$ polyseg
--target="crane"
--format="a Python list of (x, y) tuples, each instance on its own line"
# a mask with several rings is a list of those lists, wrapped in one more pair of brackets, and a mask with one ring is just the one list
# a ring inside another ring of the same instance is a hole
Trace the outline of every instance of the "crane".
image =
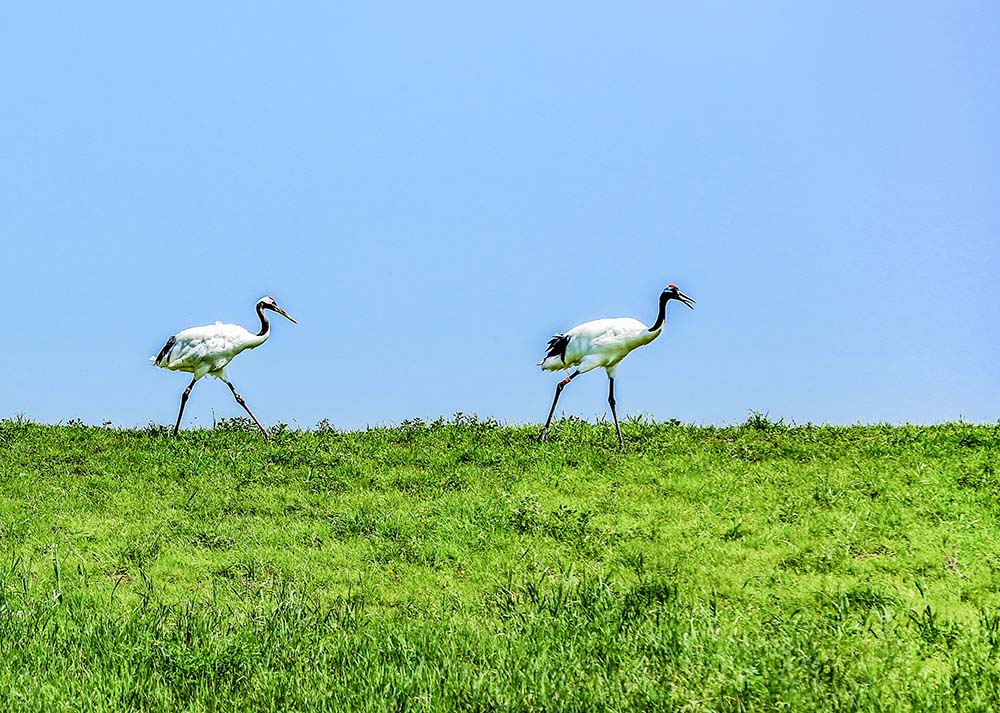
[(576, 368), (570, 375), (558, 383), (547, 420), (541, 434), (541, 441), (546, 440), (560, 394), (566, 385), (578, 376), (601, 366), (605, 369), (609, 379), (609, 393), (608, 400), (613, 416), (620, 447), (624, 444), (616, 412), (616, 402), (614, 396), (614, 382), (618, 364), (633, 350), (651, 342), (659, 336), (665, 323), (667, 302), (677, 300), (693, 310), (695, 300), (681, 292), (676, 285), (670, 284), (660, 293), (658, 313), (654, 324), (649, 327), (634, 318), (599, 319), (581, 324), (564, 333), (556, 334), (549, 340), (545, 357), (537, 364), (545, 371), (555, 371)]
[(195, 384), (207, 374), (221, 380), (229, 386), (236, 400), (260, 429), (265, 439), (271, 438), (268, 433), (248, 407), (245, 401), (228, 379), (226, 369), (231, 360), (245, 350), (256, 348), (265, 342), (270, 336), (270, 324), (264, 310), (276, 311), (294, 323), (297, 322), (279, 306), (273, 297), (265, 296), (256, 303), (256, 311), (260, 321), (260, 331), (255, 335), (242, 326), (217, 322), (213, 325), (188, 328), (170, 337), (157, 356), (149, 358), (156, 366), (171, 370), (192, 373), (193, 377), (182, 396), (173, 435), (177, 436), (183, 412), (188, 398)]

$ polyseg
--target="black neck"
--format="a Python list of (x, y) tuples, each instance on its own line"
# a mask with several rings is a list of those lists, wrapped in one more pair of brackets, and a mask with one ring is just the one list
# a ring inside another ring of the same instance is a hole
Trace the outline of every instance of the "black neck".
[(257, 336), (265, 336), (269, 330), (269, 322), (267, 317), (261, 304), (257, 304), (256, 310), (261, 323), (260, 330)]
[(665, 320), (666, 306), (670, 298), (667, 294), (661, 294), (659, 301), (659, 309), (655, 323), (649, 329), (650, 332), (654, 332), (661, 328)]

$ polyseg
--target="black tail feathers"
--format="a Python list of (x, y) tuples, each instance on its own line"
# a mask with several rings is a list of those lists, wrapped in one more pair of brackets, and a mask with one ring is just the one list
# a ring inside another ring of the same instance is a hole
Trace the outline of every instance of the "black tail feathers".
[(545, 358), (554, 357), (558, 356), (564, 364), (566, 350), (571, 338), (565, 334), (555, 334), (548, 342)]
[(163, 360), (168, 354), (175, 343), (175, 336), (171, 336), (166, 343), (157, 356), (154, 362), (156, 366), (159, 366)]

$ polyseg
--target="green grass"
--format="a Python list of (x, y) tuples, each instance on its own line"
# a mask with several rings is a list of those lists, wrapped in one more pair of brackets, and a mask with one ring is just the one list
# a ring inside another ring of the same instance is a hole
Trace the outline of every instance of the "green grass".
[(0, 697), (11, 710), (774, 710), (987, 710), (1000, 705), (1000, 425), (790, 427), (756, 416), (737, 428), (706, 428), (632, 420), (623, 425), (628, 447), (619, 453), (612, 426), (557, 421), (551, 443), (538, 443), (536, 427), (505, 427), (468, 418), (346, 433), (322, 426), (305, 433), (278, 428), (268, 444), (241, 420), (171, 439), (166, 429), (125, 430), (0, 420)]

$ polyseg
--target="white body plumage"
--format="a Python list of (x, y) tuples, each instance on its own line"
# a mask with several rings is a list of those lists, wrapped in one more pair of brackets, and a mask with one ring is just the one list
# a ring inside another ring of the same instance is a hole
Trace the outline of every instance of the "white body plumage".
[(565, 336), (569, 338), (564, 355), (555, 355), (547, 356), (537, 364), (544, 370), (555, 371), (576, 367), (581, 374), (603, 366), (610, 377), (614, 377), (617, 364), (633, 350), (654, 340), (662, 331), (662, 325), (654, 331), (635, 318), (611, 318), (590, 321), (577, 326), (566, 332)]
[(264, 343), (269, 338), (269, 332), (262, 335), (253, 334), (245, 328), (239, 325), (216, 322), (215, 324), (189, 328), (180, 332), (173, 337), (173, 343), (161, 358), (154, 356), (150, 358), (157, 366), (171, 370), (192, 373), (197, 381), (208, 374), (227, 382), (225, 368), (233, 358), (245, 350), (254, 348)]

